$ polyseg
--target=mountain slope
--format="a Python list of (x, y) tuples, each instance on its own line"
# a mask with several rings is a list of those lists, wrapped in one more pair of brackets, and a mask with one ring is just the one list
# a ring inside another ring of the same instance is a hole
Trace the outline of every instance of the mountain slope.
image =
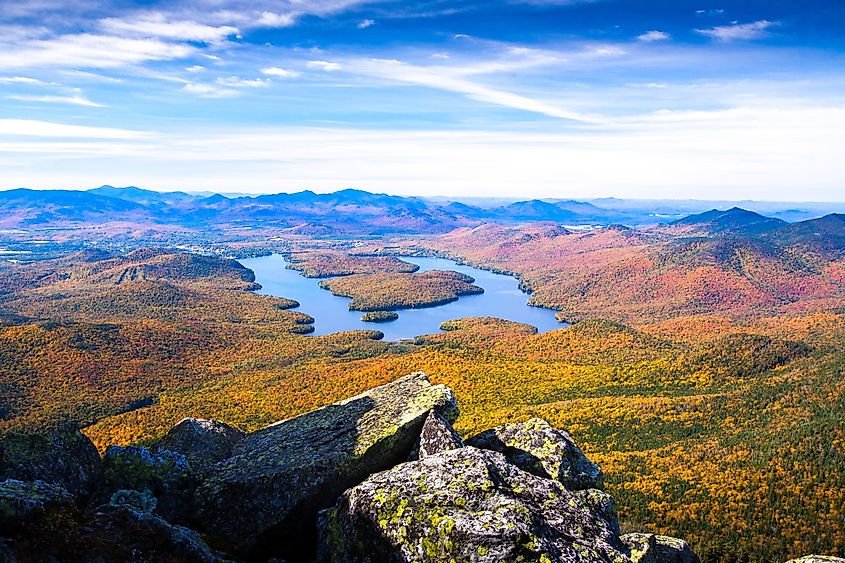
[(702, 213), (685, 217), (670, 223), (674, 226), (686, 227), (709, 234), (730, 234), (740, 236), (763, 233), (774, 230), (786, 225), (785, 221), (765, 216), (738, 207), (734, 207), (724, 211), (715, 209)]

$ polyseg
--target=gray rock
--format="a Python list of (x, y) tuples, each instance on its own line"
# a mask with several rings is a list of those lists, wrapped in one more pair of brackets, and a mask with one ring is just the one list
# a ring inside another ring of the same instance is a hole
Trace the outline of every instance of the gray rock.
[(539, 477), (515, 467), (500, 453), (468, 447), (447, 451), (376, 474), (343, 494), (335, 506), (320, 514), (320, 560), (334, 563), (467, 561), (484, 562), (514, 561), (571, 562), (587, 563), (600, 562), (628, 563), (623, 545), (602, 517), (594, 513), (558, 481)]
[(593, 512), (605, 519), (608, 525), (615, 534), (620, 534), (620, 527), (616, 511), (616, 506), (614, 498), (607, 493), (599, 489), (585, 489), (583, 490), (573, 491), (573, 495), (581, 501), (584, 505), (589, 507)]
[(12, 479), (6, 479), (0, 483), (0, 531), (11, 534), (31, 526), (36, 526), (73, 510), (75, 498), (61, 486), (38, 480), (34, 481), (24, 481)]
[(132, 490), (119, 490), (112, 495), (109, 504), (116, 506), (125, 506), (133, 510), (140, 512), (154, 512), (157, 505), (157, 500), (149, 490), (140, 491)]
[(243, 432), (229, 425), (218, 421), (192, 418), (185, 418), (178, 423), (153, 447), (153, 451), (157, 453), (163, 450), (170, 450), (184, 455), (195, 469), (201, 469), (230, 457), (234, 445), (244, 436)]
[(88, 561), (119, 561), (175, 563), (215, 563), (223, 561), (203, 540), (196, 532), (184, 527), (171, 525), (161, 517), (146, 511), (137, 511), (126, 505), (117, 505), (109, 504), (99, 507), (95, 512), (82, 542), (84, 553), (81, 560)]
[(787, 563), (845, 563), (845, 559), (831, 556), (810, 555), (788, 561)]
[(388, 384), (371, 390), (358, 396), (276, 424), (246, 436), (235, 445), (231, 457), (210, 468), (207, 478), (196, 491), (195, 500), (199, 509), (197, 523), (212, 538), (235, 549), (236, 554), (267, 558), (277, 555), (291, 561), (311, 557), (316, 548), (315, 519), (319, 510), (331, 506), (344, 490), (359, 483), (373, 473), (387, 469), (405, 460), (417, 441), (428, 412), (435, 409), (450, 422), (457, 417), (457, 406), (451, 391), (442, 385), (432, 386), (424, 373), (415, 373)]
[(441, 452), (463, 447), (463, 442), (448, 420), (436, 411), (431, 411), (427, 417), (421, 431), (417, 458), (422, 459)]
[(666, 536), (644, 533), (634, 533), (621, 536), (622, 542), (627, 546), (630, 559), (634, 563), (700, 563), (698, 556), (694, 553), (686, 542), (679, 539)]
[(72, 494), (79, 497), (87, 497), (92, 493), (101, 472), (101, 459), (97, 450), (92, 442), (75, 428), (70, 427), (47, 433), (35, 434), (8, 433), (0, 438), (0, 479), (15, 479), (25, 481), (40, 481), (59, 485)]
[(167, 519), (176, 523), (188, 522), (193, 514), (192, 502), (194, 490), (197, 484), (196, 477), (184, 455), (166, 449), (154, 454), (147, 448), (131, 446), (111, 446), (107, 449), (103, 464), (103, 485), (107, 499), (111, 498), (113, 494), (122, 490), (149, 491), (157, 500), (157, 512)]
[(554, 428), (544, 420), (536, 418), (520, 423), (506, 424), (479, 434), (467, 440), (465, 445), (501, 452), (513, 463), (519, 467), (538, 476), (557, 479), (570, 490), (597, 489), (603, 488), (603, 475), (600, 469), (586, 457), (568, 433)]

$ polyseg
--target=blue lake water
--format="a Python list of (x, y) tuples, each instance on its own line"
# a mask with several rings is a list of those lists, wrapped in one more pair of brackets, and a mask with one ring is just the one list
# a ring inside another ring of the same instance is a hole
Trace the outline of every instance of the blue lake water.
[(256, 281), (263, 287), (258, 293), (293, 299), (301, 303), (297, 310), (315, 318), (315, 335), (354, 330), (380, 330), (388, 341), (441, 332), (440, 325), (444, 321), (467, 317), (490, 316), (533, 325), (541, 332), (567, 327), (555, 319), (555, 310), (527, 306), (528, 295), (519, 289), (517, 280), (513, 277), (459, 264), (447, 259), (437, 258), (399, 257), (404, 261), (419, 265), (421, 271), (436, 269), (457, 271), (472, 276), (485, 293), (460, 297), (457, 301), (435, 307), (398, 310), (399, 320), (382, 323), (361, 322), (362, 311), (348, 311), (349, 298), (335, 296), (318, 285), (320, 280), (302, 276), (298, 271), (286, 268), (288, 263), (281, 255), (275, 254), (270, 256), (240, 260), (241, 264), (255, 272)]

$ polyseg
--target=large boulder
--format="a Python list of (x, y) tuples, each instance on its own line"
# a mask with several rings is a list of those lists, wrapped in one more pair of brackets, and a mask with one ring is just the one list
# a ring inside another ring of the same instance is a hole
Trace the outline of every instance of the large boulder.
[(520, 423), (506, 424), (481, 433), (467, 440), (467, 445), (503, 453), (509, 461), (526, 471), (542, 477), (557, 479), (569, 490), (597, 489), (603, 488), (603, 475), (599, 467), (588, 459), (567, 432), (554, 428), (544, 420), (536, 418)]
[(39, 561), (56, 560), (55, 556), (66, 556), (71, 551), (78, 526), (79, 515), (74, 497), (61, 486), (40, 481), (24, 481), (8, 479), (0, 482), (0, 535), (9, 536), (0, 550), (0, 561)]
[(122, 490), (148, 491), (157, 499), (158, 511), (162, 516), (174, 522), (186, 522), (193, 516), (192, 504), (193, 493), (197, 483), (196, 477), (187, 459), (181, 453), (165, 450), (153, 453), (147, 448), (131, 446), (110, 446), (106, 452), (103, 464), (103, 493), (106, 500), (116, 492)]
[(12, 479), (6, 479), (0, 483), (0, 529), (5, 533), (13, 533), (31, 525), (72, 510), (74, 506), (74, 497), (61, 486), (40, 481), (24, 481)]
[(83, 553), (80, 560), (87, 561), (124, 561), (178, 563), (190, 562), (195, 563), (215, 563), (223, 561), (203, 540), (196, 532), (184, 527), (172, 525), (159, 516), (130, 503), (121, 502), (117, 504), (108, 504), (97, 508), (88, 526), (81, 543)]
[(644, 533), (632, 533), (621, 536), (622, 541), (628, 549), (628, 555), (633, 563), (700, 563), (698, 556), (693, 552), (688, 544), (683, 540), (666, 536)]
[(185, 418), (175, 425), (152, 449), (156, 453), (166, 450), (174, 451), (185, 456), (194, 469), (202, 469), (229, 457), (235, 444), (244, 436), (243, 432), (227, 424), (212, 420), (189, 418)]
[(37, 480), (58, 485), (75, 496), (86, 498), (92, 493), (101, 471), (101, 459), (94, 444), (73, 426), (51, 432), (38, 434), (9, 433), (0, 438), (0, 479), (15, 479), (25, 481), (33, 481)]
[(457, 418), (457, 405), (450, 389), (444, 386), (431, 384), (424, 373), (415, 373), (355, 397), (270, 426), (245, 437), (235, 445), (231, 457), (210, 468), (207, 477), (194, 495), (198, 510), (197, 525), (217, 541), (239, 554), (255, 558), (277, 556), (296, 561), (311, 558), (316, 547), (315, 519), (319, 510), (331, 506), (343, 491), (359, 483), (373, 473), (387, 469), (407, 459), (419, 438), (422, 426), (431, 410), (438, 411), (448, 422)]
[(604, 518), (594, 512), (558, 481), (539, 477), (515, 467), (500, 453), (468, 447), (447, 451), (376, 474), (343, 494), (335, 506), (322, 512), (320, 518), (320, 559), (334, 563), (460, 561), (493, 562), (503, 561), (612, 562), (628, 562), (623, 545)]

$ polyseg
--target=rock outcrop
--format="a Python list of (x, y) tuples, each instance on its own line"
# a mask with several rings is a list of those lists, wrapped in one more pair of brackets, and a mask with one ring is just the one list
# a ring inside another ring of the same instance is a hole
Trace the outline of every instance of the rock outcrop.
[(192, 502), (194, 489), (197, 485), (197, 477), (185, 456), (179, 453), (160, 448), (155, 454), (146, 448), (131, 446), (110, 446), (105, 453), (103, 468), (102, 500), (109, 498), (117, 491), (132, 490), (151, 493), (155, 497), (159, 514), (174, 522), (185, 523), (191, 519), (193, 512)]
[(198, 419), (189, 417), (182, 420), (167, 433), (154, 447), (154, 452), (167, 451), (175, 452), (184, 456), (195, 470), (202, 470), (229, 457), (234, 447), (244, 436), (243, 432), (227, 424), (212, 420)]
[(57, 430), (49, 433), (31, 434), (10, 433), (0, 438), (0, 479), (15, 479), (25, 481), (33, 481), (38, 480), (60, 486), (70, 493), (81, 498), (86, 498), (93, 492), (101, 471), (101, 460), (96, 448), (91, 441), (74, 427)]
[(423, 424), (431, 411), (439, 412), (446, 420), (454, 421), (458, 414), (456, 402), (450, 388), (430, 384), (425, 374), (415, 373), (391, 383), (346, 400), (273, 425), (246, 436), (236, 444), (230, 457), (211, 468), (194, 496), (198, 510), (198, 525), (210, 536), (223, 544), (232, 546), (239, 555), (257, 557), (272, 555), (290, 559), (305, 558), (316, 550), (314, 522), (318, 511), (331, 505), (344, 490), (357, 484), (373, 473), (387, 469), (407, 459), (419, 437)]
[(685, 541), (675, 538), (653, 534), (637, 533), (623, 535), (621, 539), (628, 547), (631, 563), (699, 563), (699, 559)]
[[(218, 422), (186, 418), (150, 448), (111, 446), (102, 464), (90, 456), (93, 446), (82, 434), (7, 438), (3, 440), (0, 498), (0, 560), (217, 562), (222, 560), (363, 562), (514, 561), (601, 563), (695, 563), (699, 561), (684, 541), (650, 534), (620, 534), (613, 498), (602, 490), (602, 474), (567, 434), (538, 419), (498, 427), (464, 442), (451, 426), (459, 412), (450, 389), (430, 383), (423, 373), (415, 373), (354, 397), (247, 434)], [(34, 475), (44, 469), (44, 481)]]
[(625, 562), (624, 546), (607, 522), (596, 515), (558, 481), (538, 477), (513, 465), (501, 453), (466, 447), (429, 456), (419, 461), (406, 463), (371, 477), (342, 495), (337, 505), (321, 514), (321, 560), (339, 563), (366, 561), (560, 561)]
[(599, 489), (603, 487), (603, 475), (600, 469), (586, 457), (567, 432), (554, 428), (546, 421), (535, 418), (522, 423), (506, 424), (479, 434), (467, 440), (467, 445), (501, 452), (514, 464), (526, 471), (542, 477), (557, 479), (570, 490)]

